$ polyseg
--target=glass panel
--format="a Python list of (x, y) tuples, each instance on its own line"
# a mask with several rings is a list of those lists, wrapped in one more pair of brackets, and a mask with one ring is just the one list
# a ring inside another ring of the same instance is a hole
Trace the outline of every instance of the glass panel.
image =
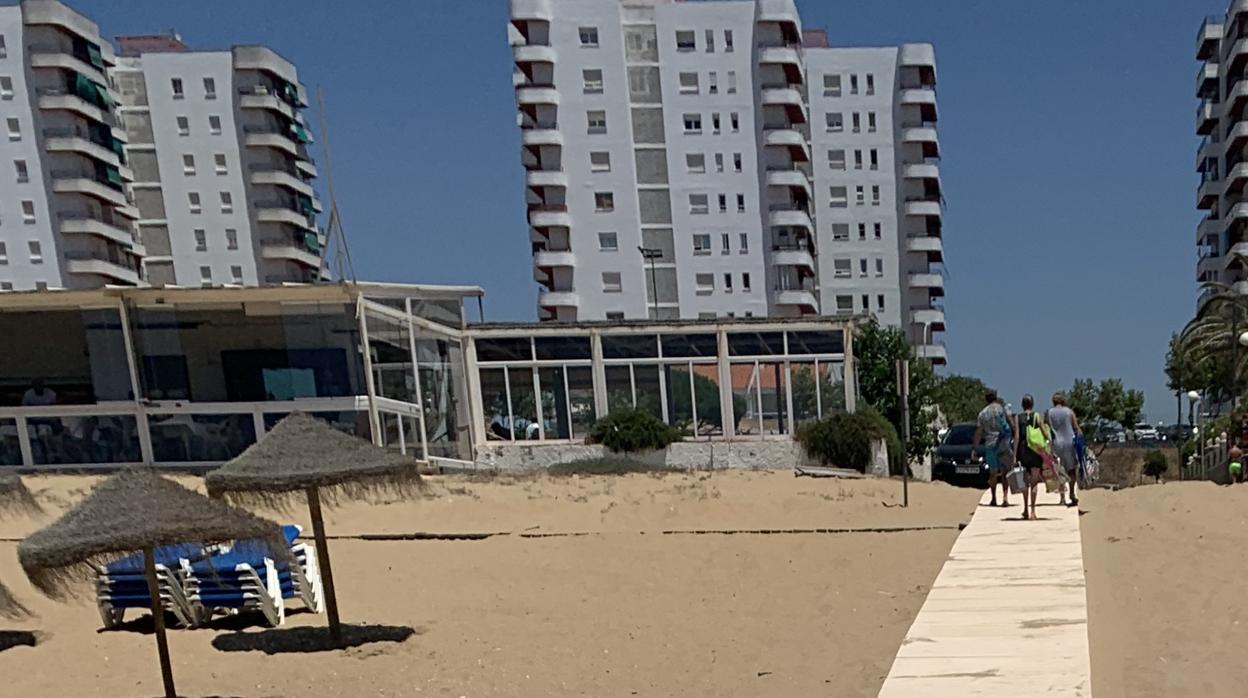
[(462, 305), (460, 299), (450, 300), (424, 300), (412, 299), (412, 312), (415, 316), (433, 321), (448, 327), (458, 329), (463, 326), (463, 318)]
[[(667, 396), (668, 410), (667, 423), (680, 428), (687, 433), (694, 433), (693, 396), (691, 392), (692, 378), (688, 365), (670, 365), (663, 365), (663, 372)], [(700, 411), (703, 406), (700, 401), (697, 405)]]
[(586, 336), (563, 336), (559, 337), (534, 337), (536, 359), (541, 360), (586, 360), (591, 359), (590, 337)]
[(534, 388), (532, 369), (527, 368), (509, 368), (508, 373), (508, 382), (510, 389), (512, 411), (513, 429), (516, 440), (537, 440), (540, 435), (538, 425), (536, 395)]
[(660, 335), (663, 356), (667, 358), (679, 357), (684, 358), (717, 357), (717, 336), (711, 332), (710, 334), (702, 334)]
[(844, 352), (843, 332), (839, 330), (833, 331), (803, 332), (788, 332), (788, 354), (840, 354)]
[(423, 459), (424, 457), (420, 441), (420, 429), (419, 418), (410, 416), (403, 416), (404, 439), (406, 443), (407, 454), (415, 458)]
[(592, 375), (592, 369), (588, 367), (566, 367), (572, 429), (572, 439), (583, 439), (588, 437), (593, 424), (597, 418), (594, 403), (594, 395)]
[(368, 340), (376, 391), (379, 396), (416, 404), (415, 375), (411, 362), (411, 351), (406, 323), (402, 323), (387, 317), (369, 314), (366, 317), (368, 332)]
[[(308, 414), (324, 421), (339, 430), (371, 442), (371, 433), (367, 411), (330, 411), (326, 412), (312, 412)], [(266, 431), (270, 430), (290, 413), (264, 413), (263, 418)]]
[(399, 432), (399, 424), (400, 416), (396, 414), (387, 412), (379, 412), (379, 417), (383, 441), (383, 445), (388, 448), (397, 452), (400, 451), (400, 446), (401, 440)]
[(661, 367), (657, 365), (634, 365), (634, 372), (636, 403), (637, 407), (645, 410), (659, 419), (664, 419), (660, 382), (661, 378)]
[(606, 359), (657, 358), (657, 344), (656, 337), (651, 335), (610, 335), (601, 337), (603, 356)]
[(214, 304), (209, 307), (191, 305), (133, 308), (131, 318), (145, 397), (153, 400), (240, 401), (284, 400), (305, 397), (334, 397), (364, 394), (358, 323), (353, 305), (334, 303), (283, 304), (275, 303), (251, 303), (243, 304)]
[(52, 418), (29, 418), (26, 422), (31, 444), (33, 461), (35, 465), (74, 464), (136, 463), (142, 461), (138, 439), (136, 418), (128, 415), (108, 415)]
[(532, 350), (529, 337), (514, 338), (510, 337), (502, 337), (498, 338), (479, 338), (475, 339), (478, 361), (532, 361)]
[(253, 414), (205, 414), (149, 415), (149, 425), (154, 457), (157, 462), (187, 462), (224, 461), (234, 458), (256, 441)]
[(0, 419), (0, 465), (7, 466), (19, 466), (23, 464), (19, 440), (19, 434), (16, 419)]
[[(718, 364), (693, 364), (693, 377), (696, 394), (696, 404), (698, 424), (697, 435), (702, 437), (713, 436), (719, 436), (723, 435), (724, 420), (720, 403), (720, 389), (718, 369)], [(733, 401), (735, 406), (736, 399), (735, 395)]]
[(731, 367), (735, 432), (740, 435), (760, 434), (759, 415), (761, 411), (758, 403), (757, 390), (760, 377), (756, 364), (752, 363), (733, 363)]
[(605, 366), (605, 375), (608, 400), (608, 409), (614, 411), (633, 407), (633, 395), (631, 373), (630, 366)]
[(92, 309), (79, 311), (44, 310), (37, 312), (0, 312), (0, 338), (27, 338), (33, 341), (7, 341), (0, 353), (0, 406), (39, 406), (65, 404), (86, 404), (133, 399), (119, 311), (112, 309)]
[(764, 434), (786, 434), (792, 431), (788, 412), (785, 371), (783, 362), (764, 362), (759, 364), (759, 376), (761, 399), (762, 428)]
[(755, 333), (732, 333), (728, 334), (729, 355), (734, 356), (783, 355), (784, 351), (783, 344), (783, 333), (776, 332)]
[(459, 342), (432, 336), (423, 337), (417, 329), (417, 361), (422, 395), (428, 455), (463, 460), (472, 459), (470, 438), (466, 432), (469, 419), (466, 400), (461, 399), (465, 389), (461, 346)]
[(545, 439), (571, 439), (568, 400), (564, 380), (564, 367), (545, 367), (539, 369), (539, 379), (541, 391), (543, 428)]
[(487, 438), (491, 440), (509, 440), (513, 438), (511, 430), (510, 412), (507, 400), (505, 371), (501, 368), (480, 368), (479, 375)]

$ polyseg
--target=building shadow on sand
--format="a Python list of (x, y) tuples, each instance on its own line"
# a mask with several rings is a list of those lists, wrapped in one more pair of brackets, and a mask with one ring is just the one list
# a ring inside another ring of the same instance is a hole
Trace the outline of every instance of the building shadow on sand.
[(222, 652), (236, 652), (259, 651), (266, 654), (305, 653), (341, 650), (377, 643), (402, 643), (423, 631), (407, 626), (371, 625), (343, 624), (341, 642), (333, 640), (327, 626), (272, 629), (255, 632), (236, 632), (219, 635), (212, 640), (213, 647)]

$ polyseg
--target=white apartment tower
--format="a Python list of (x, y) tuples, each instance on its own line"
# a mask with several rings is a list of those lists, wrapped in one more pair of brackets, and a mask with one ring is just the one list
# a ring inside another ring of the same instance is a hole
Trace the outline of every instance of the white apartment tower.
[(126, 136), (117, 121), (107, 71), (114, 61), (112, 47), (101, 39), (96, 24), (55, 0), (26, 0), (19, 5), (0, 7), (0, 128), (5, 129), (0, 141), (0, 291), (139, 284), (142, 247), (136, 239), (134, 223), (139, 213), (129, 200), (126, 189), (132, 177), (124, 152)]
[(323, 235), (316, 223), (321, 207), (311, 183), (317, 172), (307, 150), (310, 135), (300, 110), (307, 106), (307, 94), (292, 64), (263, 46), (241, 46), (219, 51), (191, 51), (175, 36), (119, 37), (119, 57), (112, 73), (120, 101), (119, 112), (131, 138), (126, 150), (134, 173), (133, 193), (141, 216), (137, 226), (147, 254), (144, 264), (146, 280), (153, 285), (209, 286), (227, 284), (252, 286), (288, 282), (315, 282), (323, 276)]
[(943, 310), (934, 302), (943, 291), (940, 183), (937, 158), (934, 50), (927, 44), (873, 49), (829, 48), (823, 32), (803, 32), (793, 0), (511, 0), (510, 27), (529, 225), (540, 318), (551, 320), (757, 316), (868, 313), (908, 331), (924, 356), (943, 364), (945, 347), (932, 336), (944, 329)]

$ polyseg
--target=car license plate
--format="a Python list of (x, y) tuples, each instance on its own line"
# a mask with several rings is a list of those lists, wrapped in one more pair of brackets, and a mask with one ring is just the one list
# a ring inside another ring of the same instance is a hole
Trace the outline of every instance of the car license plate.
[(968, 465), (960, 465), (956, 466), (956, 474), (979, 474), (981, 470), (979, 465), (972, 464)]

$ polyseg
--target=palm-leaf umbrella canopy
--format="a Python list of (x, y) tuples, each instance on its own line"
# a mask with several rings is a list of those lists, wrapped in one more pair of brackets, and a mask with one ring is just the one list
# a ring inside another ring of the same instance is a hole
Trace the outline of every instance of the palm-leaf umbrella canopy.
[(70, 595), (75, 583), (95, 578), (97, 566), (137, 553), (143, 556), (166, 696), (175, 696), (153, 554), (157, 547), (190, 543), (210, 544), (253, 539), (275, 557), (290, 556), (279, 525), (194, 492), (147, 469), (129, 469), (111, 477), (53, 523), (26, 538), (18, 546), (19, 562), (35, 588), (56, 599)]
[(205, 480), (210, 496), (223, 496), (235, 502), (283, 503), (287, 497), (304, 494), (307, 498), (321, 574), (331, 635), (337, 642), (342, 638), (331, 567), (321, 511), (322, 492), (332, 503), (341, 498), (360, 499), (385, 492), (408, 497), (418, 491), (420, 483), (417, 461), (412, 457), (393, 452), (338, 430), (321, 420), (297, 411), (286, 417), (262, 438), (233, 460), (206, 475)]
[(0, 517), (11, 515), (38, 515), (44, 512), (29, 490), (24, 484), (19, 476), (14, 473), (2, 473), (0, 477)]

